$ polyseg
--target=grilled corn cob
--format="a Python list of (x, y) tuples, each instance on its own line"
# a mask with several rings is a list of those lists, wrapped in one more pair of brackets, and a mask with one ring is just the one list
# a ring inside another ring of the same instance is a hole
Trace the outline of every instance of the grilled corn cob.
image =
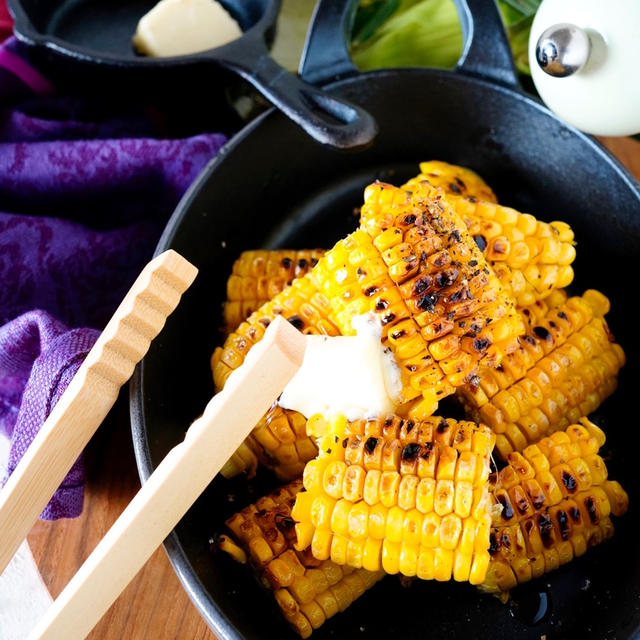
[[(418, 422), (397, 417), (349, 422), (337, 415), (324, 428), (318, 457), (306, 465), (303, 477), (305, 491), (298, 494), (292, 512), (296, 525), (297, 549), (310, 547), (314, 557), (353, 567), (427, 579), (469, 581), (476, 585), (484, 581), (489, 559), (490, 502), (488, 476), (494, 437), (489, 429), (469, 422), (433, 417)], [(319, 415), (312, 420), (324, 420)]]
[(416, 195), (383, 183), (374, 183), (365, 189), (365, 201), (361, 210), (361, 225), (371, 237), (387, 268), (390, 277), (396, 284), (423, 337), (429, 344), (429, 353), (439, 364), (451, 386), (458, 387), (475, 367), (480, 359), (497, 361), (515, 336), (523, 330), (522, 320), (511, 297), (504, 289), (492, 271), (458, 215), (453, 211), (439, 189), (422, 190)]
[(409, 189), (421, 182), (427, 182), (433, 186), (442, 188), (448, 194), (491, 203), (498, 203), (497, 197), (489, 185), (476, 173), (469, 168), (437, 160), (433, 160), (419, 163), (420, 173), (402, 186)]
[[(282, 315), (304, 333), (338, 335), (339, 331), (328, 317), (328, 300), (316, 290), (308, 275), (296, 279), (280, 293), (256, 311), (231, 334), (227, 337), (223, 345), (215, 349), (211, 358), (211, 366), (216, 390), (220, 390), (233, 370), (240, 366), (252, 345), (262, 338), (265, 328), (276, 315)], [(271, 469), (283, 480), (291, 480), (301, 473), (305, 462), (315, 456), (317, 450), (314, 441), (304, 433), (305, 418), (296, 412), (274, 405), (267, 413), (227, 463), (221, 472), (227, 478), (244, 471), (253, 474), (259, 463)]]
[(494, 506), (490, 538), (490, 562), (486, 577), (479, 589), (498, 595), (503, 600), (508, 599), (510, 588), (557, 568), (613, 534), (613, 526), (609, 515), (621, 516), (627, 510), (628, 496), (619, 483), (608, 479), (606, 464), (597, 453), (605, 440), (604, 432), (584, 417), (579, 424), (574, 424), (525, 448), (523, 452), (508, 454), (508, 465), (499, 471), (491, 497)]
[(306, 638), (328, 618), (345, 609), (356, 599), (383, 577), (384, 571), (370, 572), (366, 570), (340, 566), (328, 560), (321, 561), (314, 558), (308, 550), (294, 549), (295, 539), (294, 521), (291, 517), (291, 507), (302, 484), (301, 480), (295, 480), (243, 509), (227, 520), (226, 524), (233, 539), (223, 536), (219, 541), (219, 547), (241, 561), (246, 557), (263, 586), (272, 591), (276, 602), (287, 621), (302, 638)]
[(551, 298), (560, 304), (552, 307), (540, 304), (522, 310), (527, 322), (527, 331), (519, 340), (519, 346), (515, 351), (505, 356), (497, 368), (482, 370), (475, 381), (462, 386), (459, 390), (468, 417), (489, 425), (496, 432), (496, 450), (504, 459), (510, 451), (521, 451), (528, 445), (594, 411), (616, 389), (618, 373), (625, 361), (624, 351), (611, 335), (604, 316), (609, 311), (609, 300), (596, 290), (588, 290), (582, 295), (564, 299), (561, 294)]
[[(567, 223), (560, 221), (548, 223), (538, 220), (532, 215), (498, 204), (495, 198), (490, 201), (475, 197), (463, 197), (450, 189), (445, 197), (464, 223), (503, 285), (521, 306), (529, 305), (547, 296), (553, 289), (567, 287), (572, 281), (574, 275), (572, 265), (576, 255), (573, 231)], [(422, 173), (409, 181), (401, 188), (410, 190), (416, 195), (433, 190), (434, 180), (425, 175), (425, 169), (430, 163), (423, 163), (421, 167)]]
[(296, 278), (303, 276), (314, 266), (325, 250), (317, 249), (293, 250), (285, 249), (283, 250), (251, 250), (243, 252), (233, 264), (231, 274), (227, 281), (227, 297), (223, 309), (226, 333), (234, 330), (256, 310), (279, 293)]

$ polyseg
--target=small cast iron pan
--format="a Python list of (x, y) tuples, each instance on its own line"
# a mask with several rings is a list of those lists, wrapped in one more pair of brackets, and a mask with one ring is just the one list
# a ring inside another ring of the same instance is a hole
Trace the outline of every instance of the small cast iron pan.
[(377, 131), (376, 123), (365, 110), (352, 103), (334, 96), (304, 81), (275, 62), (269, 53), (268, 44), (274, 36), (281, 0), (221, 0), (222, 4), (238, 22), (244, 34), (232, 42), (195, 54), (170, 57), (147, 57), (136, 54), (131, 40), (140, 18), (156, 4), (156, 0), (61, 0), (53, 3), (36, 0), (7, 0), (14, 19), (14, 34), (26, 47), (33, 60), (63, 86), (105, 94), (167, 94), (185, 102), (184, 114), (188, 119), (190, 104), (195, 100), (204, 100), (214, 105), (227, 81), (219, 70), (231, 71), (248, 81), (268, 100), (319, 142), (341, 148), (354, 148), (370, 144)]
[[(637, 543), (640, 484), (637, 459), (640, 431), (635, 426), (639, 412), (633, 372), (640, 361), (637, 314), (632, 311), (640, 256), (640, 185), (596, 140), (566, 125), (519, 87), (499, 15), (487, 0), (457, 0), (467, 45), (455, 71), (408, 68), (357, 73), (349, 60), (344, 39), (357, 2), (320, 1), (304, 54), (303, 77), (365, 107), (376, 119), (381, 130), (370, 148), (349, 153), (318, 145), (276, 111), (267, 112), (242, 130), (205, 169), (177, 208), (156, 250), (175, 249), (199, 266), (201, 273), (136, 371), (130, 390), (132, 429), (140, 475), (144, 481), (205, 405), (212, 391), (209, 356), (220, 341), (220, 309), (231, 264), (242, 250), (259, 247), (328, 247), (355, 227), (364, 185), (377, 178), (399, 184), (417, 172), (420, 160), (441, 159), (473, 168), (495, 188), (500, 201), (548, 221), (564, 219), (574, 227), (577, 243), (575, 293), (594, 286), (609, 296), (613, 307), (607, 318), (628, 359), (615, 394), (592, 416), (608, 433), (604, 452), (611, 477), (620, 481), (630, 494), (630, 512), (617, 520), (615, 537), (549, 574), (514, 591), (511, 607), (467, 584), (420, 581), (405, 589), (396, 576), (389, 576), (348, 608), (314, 631), (313, 638), (421, 639), (466, 638), (477, 640), (564, 640), (572, 638), (623, 639), (640, 637), (640, 547)], [(222, 553), (212, 553), (208, 544), (227, 516), (278, 484), (266, 472), (248, 484), (244, 478), (228, 481), (217, 477), (165, 542), (167, 551), (186, 590), (212, 629), (224, 640), (296, 639), (249, 573)]]

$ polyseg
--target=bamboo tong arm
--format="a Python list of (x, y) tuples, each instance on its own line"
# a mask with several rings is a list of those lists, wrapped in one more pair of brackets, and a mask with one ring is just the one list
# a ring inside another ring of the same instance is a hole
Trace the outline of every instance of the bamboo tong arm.
[(183, 294), (196, 277), (197, 269), (179, 254), (169, 249), (149, 262), (138, 277), (112, 317), (5, 485), (0, 491), (0, 574), (4, 570), (44, 508), (117, 399), (121, 386), (130, 378), (136, 365), (144, 356), (153, 340), (164, 326), (167, 317), (177, 306)]
[(278, 396), (302, 363), (305, 347), (305, 337), (281, 317), (277, 317), (267, 329), (261, 341), (252, 347), (244, 363), (232, 374), (223, 390), (214, 396), (200, 417), (190, 427), (183, 442), (172, 449), (162, 461), (68, 584), (30, 635), (28, 639), (69, 640), (86, 636), (154, 551), (171, 531)]

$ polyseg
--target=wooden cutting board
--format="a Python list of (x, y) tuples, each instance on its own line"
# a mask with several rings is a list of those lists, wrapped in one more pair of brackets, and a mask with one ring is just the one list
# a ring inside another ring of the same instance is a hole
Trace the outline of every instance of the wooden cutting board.
[[(116, 519), (140, 487), (131, 440), (127, 394), (125, 390), (87, 449), (87, 466), (89, 472), (83, 514), (75, 519), (50, 522), (39, 521), (30, 533), (28, 540), (45, 583), (55, 598)], [(215, 636), (204, 622), (184, 591), (168, 560), (163, 548), (157, 550), (137, 576), (129, 585), (90, 634), (90, 640), (217, 640)], [(604, 138), (603, 143), (640, 179), (640, 143), (630, 138)]]

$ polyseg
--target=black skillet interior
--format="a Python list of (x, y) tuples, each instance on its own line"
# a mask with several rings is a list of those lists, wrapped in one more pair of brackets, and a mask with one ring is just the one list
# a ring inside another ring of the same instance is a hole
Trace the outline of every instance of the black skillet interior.
[[(543, 220), (564, 219), (574, 227), (577, 241), (576, 277), (572, 289), (598, 288), (611, 298), (610, 326), (629, 358), (616, 393), (593, 415), (609, 436), (604, 449), (610, 472), (630, 492), (630, 513), (616, 520), (615, 537), (558, 570), (513, 591), (513, 604), (506, 606), (466, 584), (417, 581), (407, 588), (390, 575), (345, 611), (329, 620), (312, 635), (317, 638), (453, 638), (496, 639), (637, 638), (640, 624), (640, 547), (635, 541), (640, 481), (633, 456), (640, 442), (637, 430), (625, 424), (636, 417), (632, 372), (638, 357), (637, 327), (629, 298), (640, 250), (640, 186), (596, 141), (561, 122), (537, 101), (518, 90), (511, 68), (501, 63), (493, 70), (476, 46), (484, 37), (499, 43), (494, 12), (486, 12), (484, 0), (460, 3), (468, 46), (456, 72), (424, 69), (383, 70), (346, 76), (329, 84), (331, 90), (365, 106), (379, 122), (380, 132), (372, 146), (357, 153), (338, 151), (316, 144), (278, 113), (270, 110), (239, 133), (220, 156), (213, 160), (183, 199), (159, 243), (158, 252), (171, 247), (200, 267), (200, 274), (135, 373), (131, 388), (131, 411), (134, 442), (141, 478), (146, 478), (205, 405), (212, 391), (208, 358), (220, 340), (220, 310), (232, 262), (243, 249), (259, 247), (327, 247), (355, 227), (363, 187), (376, 177), (397, 184), (418, 172), (418, 161), (435, 158), (472, 167), (495, 189), (501, 202), (535, 214)], [(224, 518), (278, 483), (265, 472), (252, 481), (215, 479), (166, 541), (169, 556), (189, 594), (211, 627), (224, 639), (295, 638), (246, 569), (210, 549), (209, 539), (221, 530)], [(355, 3), (344, 14), (322, 1), (306, 55), (318, 51), (312, 39), (342, 32)], [(349, 68), (343, 52), (333, 57), (332, 69)], [(464, 24), (470, 5), (476, 18), (474, 24)]]

